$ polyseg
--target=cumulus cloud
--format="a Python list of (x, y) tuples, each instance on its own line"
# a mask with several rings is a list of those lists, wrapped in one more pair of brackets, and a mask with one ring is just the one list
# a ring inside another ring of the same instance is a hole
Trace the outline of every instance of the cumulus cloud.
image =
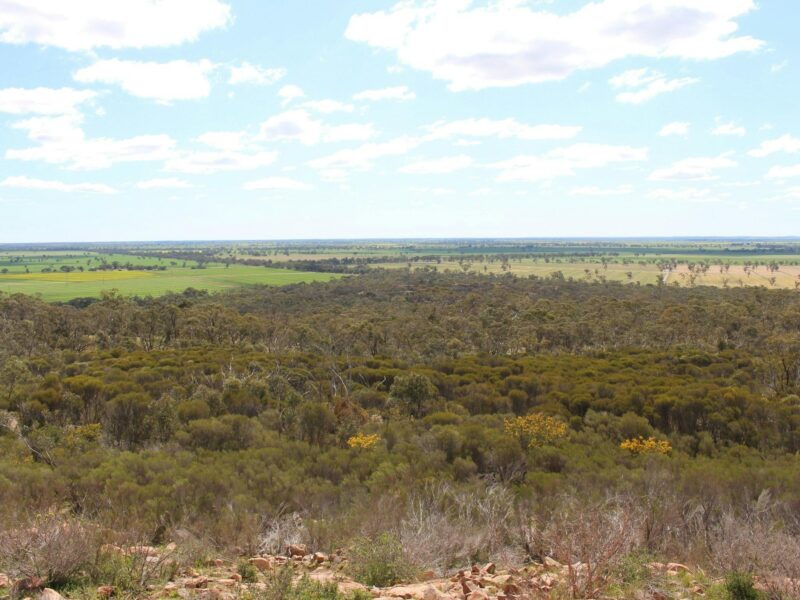
[(557, 178), (574, 176), (578, 170), (604, 167), (615, 163), (636, 162), (647, 160), (648, 149), (624, 146), (584, 143), (552, 150), (542, 155), (521, 155), (508, 160), (496, 162), (487, 166), (499, 171), (497, 180), (505, 182), (518, 181), (537, 182), (553, 180)]
[(776, 139), (764, 141), (759, 147), (747, 152), (751, 157), (762, 158), (778, 153), (783, 153), (794, 154), (800, 151), (800, 139), (788, 134)]
[(391, 100), (408, 101), (416, 98), (416, 94), (406, 86), (395, 86), (376, 89), (370, 89), (359, 92), (353, 95), (353, 99), (357, 101), (378, 101)]
[(311, 116), (305, 109), (293, 109), (269, 118), (261, 125), (258, 139), (270, 141), (296, 141), (308, 146), (316, 145), (321, 142), (363, 141), (372, 137), (377, 133), (373, 125), (360, 123), (337, 125), (329, 125)]
[(194, 61), (177, 60), (162, 63), (112, 59), (98, 61), (87, 67), (78, 70), (74, 75), (75, 80), (84, 83), (101, 83), (119, 86), (128, 93), (134, 96), (166, 103), (178, 100), (188, 100), (208, 97), (211, 87), (208, 75), (216, 66), (208, 60)]
[(277, 158), (277, 153), (273, 151), (240, 152), (232, 151), (191, 151), (178, 153), (164, 163), (164, 169), (168, 171), (198, 174), (211, 174), (221, 172), (253, 170), (273, 164)]
[(349, 113), (354, 111), (355, 107), (351, 104), (329, 99), (324, 99), (322, 100), (315, 100), (304, 102), (302, 106), (316, 112), (326, 114), (338, 112), (344, 112)]
[(335, 174), (340, 177), (348, 170), (355, 169), (365, 170), (370, 168), (376, 160), (386, 157), (403, 155), (418, 147), (421, 143), (421, 139), (408, 136), (404, 136), (384, 142), (364, 144), (355, 148), (343, 149), (327, 156), (311, 160), (308, 164), (314, 168)]
[(232, 18), (231, 7), (219, 0), (127, 0), (121, 3), (104, 0), (74, 0), (64, 1), (42, 0), (4, 0), (0, 5), (0, 42), (11, 44), (33, 44), (57, 47), (72, 51), (83, 51), (101, 47), (117, 49), (171, 46), (195, 40), (202, 32), (226, 26)]
[(0, 89), (0, 112), (18, 115), (34, 114), (55, 116), (75, 113), (80, 105), (96, 97), (97, 93), (90, 90), (79, 90), (67, 87), (53, 88), (38, 87), (36, 88), (10, 88)]
[(294, 100), (304, 98), (306, 93), (298, 86), (290, 84), (280, 88), (278, 95), (282, 100), (282, 106), (286, 106)]
[(255, 85), (270, 85), (275, 83), (284, 77), (287, 72), (285, 68), (267, 68), (256, 65), (244, 60), (239, 66), (234, 66), (230, 67), (230, 75), (228, 81), (230, 85), (250, 84)]
[(574, 196), (605, 197), (628, 195), (633, 192), (633, 187), (630, 185), (620, 185), (620, 186), (609, 188), (602, 188), (595, 186), (590, 186), (578, 187), (571, 190), (570, 194)]
[(770, 169), (766, 176), (767, 179), (786, 179), (800, 177), (800, 164), (796, 165), (784, 166), (775, 166)]
[(717, 119), (715, 128), (711, 131), (712, 135), (719, 136), (742, 136), (746, 135), (746, 129), (743, 127), (733, 122), (727, 122)]
[(139, 189), (145, 190), (156, 189), (189, 189), (194, 187), (192, 184), (184, 180), (176, 178), (156, 178), (138, 182), (135, 186)]
[(652, 191), (648, 193), (648, 198), (660, 200), (689, 201), (687, 202), (718, 202), (723, 198), (729, 196), (729, 194), (713, 194), (711, 190), (704, 188), (690, 188), (678, 189), (660, 188)]
[(697, 82), (699, 79), (687, 77), (673, 79), (669, 79), (662, 73), (645, 68), (626, 71), (610, 79), (609, 83), (615, 88), (628, 89), (617, 94), (616, 99), (619, 103), (640, 104), (650, 100), (661, 94), (672, 92)]
[(684, 136), (688, 135), (690, 127), (690, 123), (686, 122), (672, 122), (665, 125), (659, 130), (658, 135), (663, 137), (672, 136)]
[(36, 179), (23, 176), (13, 176), (0, 181), (1, 187), (63, 192), (85, 192), (103, 194), (116, 194), (117, 190), (105, 184), (93, 183), (68, 183), (60, 181)]
[(390, 9), (353, 15), (344, 34), (348, 39), (393, 52), (401, 64), (430, 73), (437, 79), (447, 81), (453, 91), (475, 90), (563, 79), (578, 70), (601, 68), (615, 61), (633, 57), (711, 60), (759, 49), (764, 42), (747, 35), (737, 35), (738, 19), (755, 8), (754, 0), (604, 0), (584, 4), (576, 11), (559, 13), (539, 9), (527, 2), (493, 1), (479, 4), (470, 0), (430, 2), (422, 0), (404, 0)]
[(102, 137), (96, 138), (87, 137), (81, 127), (82, 115), (76, 114), (54, 117), (45, 116), (35, 117), (13, 123), (12, 127), (25, 131), (29, 139), (37, 145), (26, 148), (5, 150), (5, 158), (13, 160), (36, 161), (67, 166), (73, 169), (104, 169), (118, 163), (163, 160), (173, 156), (175, 152), (175, 141), (166, 134), (142, 135), (119, 139)]
[(714, 157), (692, 157), (680, 160), (667, 167), (653, 171), (650, 176), (650, 180), (661, 181), (688, 181), (711, 180), (718, 178), (716, 171), (737, 166), (737, 162), (730, 158), (729, 153)]
[(467, 168), (473, 165), (474, 161), (471, 157), (464, 155), (459, 155), (430, 160), (414, 162), (405, 166), (400, 169), (401, 172), (411, 174), (443, 174), (450, 173)]
[(439, 121), (429, 126), (430, 136), (434, 139), (441, 139), (455, 137), (496, 137), (502, 139), (514, 138), (524, 140), (560, 140), (573, 138), (583, 129), (578, 126), (569, 126), (549, 124), (532, 125), (521, 123), (511, 118), (498, 120), (485, 118), (472, 118), (453, 121)]
[(248, 182), (243, 185), (243, 189), (248, 190), (274, 190), (297, 191), (303, 191), (313, 189), (310, 185), (294, 179), (283, 177), (270, 177)]

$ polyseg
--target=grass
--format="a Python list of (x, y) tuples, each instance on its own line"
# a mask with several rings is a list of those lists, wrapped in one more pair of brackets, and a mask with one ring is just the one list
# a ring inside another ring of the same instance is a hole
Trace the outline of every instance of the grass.
[[(197, 263), (123, 255), (102, 255), (106, 262), (130, 263), (136, 265), (159, 265), (167, 268), (162, 271), (113, 270), (93, 271), (87, 270), (101, 264), (101, 256), (93, 253), (50, 253), (40, 254), (0, 253), (0, 269), (7, 269), (7, 273), (0, 272), (0, 292), (36, 295), (47, 301), (65, 301), (80, 297), (98, 297), (105, 291), (115, 289), (125, 295), (157, 296), (170, 292), (180, 292), (189, 287), (211, 291), (218, 291), (245, 285), (284, 285), (303, 282), (326, 281), (335, 276), (327, 273), (313, 273), (233, 264), (227, 267), (221, 264), (212, 264), (203, 269), (192, 269)], [(60, 272), (61, 266), (84, 267), (84, 271)], [(50, 268), (53, 272), (41, 272)]]

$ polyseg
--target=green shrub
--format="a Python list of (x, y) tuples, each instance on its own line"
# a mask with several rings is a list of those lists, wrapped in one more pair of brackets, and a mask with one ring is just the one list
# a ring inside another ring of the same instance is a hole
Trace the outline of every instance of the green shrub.
[(412, 578), (414, 574), (414, 568), (406, 557), (400, 540), (395, 536), (389, 533), (385, 533), (373, 538), (359, 538), (354, 544), (350, 552), (349, 569), (353, 578), (360, 582), (370, 586), (386, 587)]
[(241, 577), (243, 582), (248, 583), (253, 583), (258, 581), (258, 571), (255, 566), (246, 560), (240, 560), (237, 565), (237, 572)]
[(728, 600), (762, 600), (764, 596), (762, 593), (755, 589), (752, 575), (748, 573), (734, 572), (726, 575), (724, 586)]

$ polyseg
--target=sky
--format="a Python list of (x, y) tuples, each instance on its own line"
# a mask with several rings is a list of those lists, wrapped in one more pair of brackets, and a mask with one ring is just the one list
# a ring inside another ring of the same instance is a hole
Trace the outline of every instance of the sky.
[(797, 0), (400, 0), (0, 0), (0, 243), (73, 241), (447, 237), (788, 236), (800, 234), (800, 46)]

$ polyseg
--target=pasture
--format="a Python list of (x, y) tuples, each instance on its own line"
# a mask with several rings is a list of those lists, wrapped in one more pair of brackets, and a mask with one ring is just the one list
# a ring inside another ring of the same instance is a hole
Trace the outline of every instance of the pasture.
[[(54, 302), (83, 297), (98, 297), (105, 291), (116, 290), (123, 295), (156, 296), (192, 288), (213, 292), (245, 285), (278, 285), (329, 280), (334, 274), (302, 272), (287, 269), (247, 266), (235, 264), (207, 263), (200, 268), (198, 262), (153, 258), (129, 255), (99, 254), (92, 252), (18, 252), (0, 252), (0, 292), (9, 294), (18, 293), (38, 295), (44, 300)], [(101, 265), (111, 265), (111, 269), (101, 269)], [(154, 270), (144, 270), (145, 266)]]

